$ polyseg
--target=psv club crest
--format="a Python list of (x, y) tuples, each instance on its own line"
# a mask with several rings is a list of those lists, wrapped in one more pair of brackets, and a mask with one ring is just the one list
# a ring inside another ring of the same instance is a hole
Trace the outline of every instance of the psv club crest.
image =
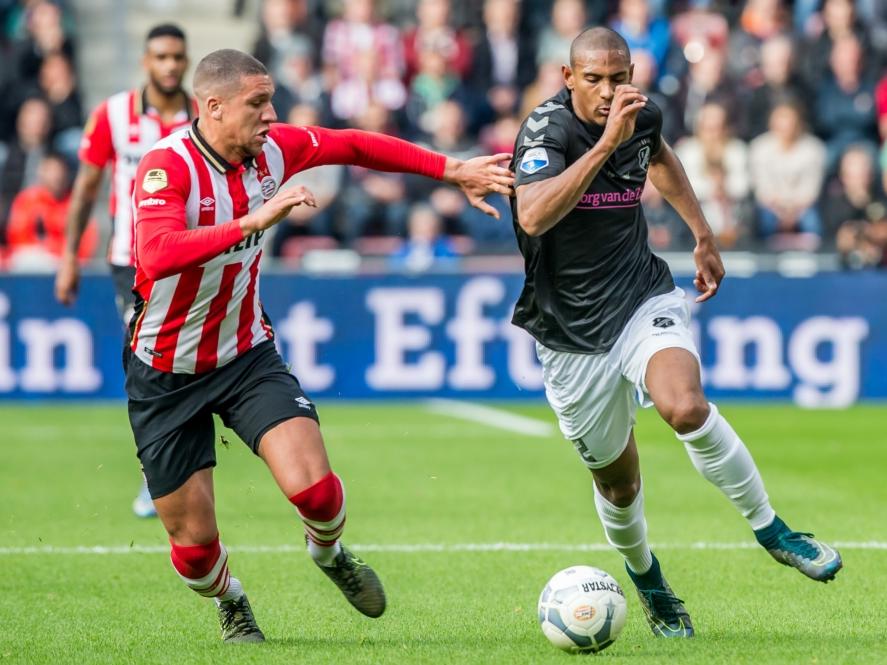
[(260, 187), (263, 198), (266, 200), (270, 199), (276, 192), (278, 187), (276, 182), (272, 176), (268, 175), (261, 179), (260, 183)]

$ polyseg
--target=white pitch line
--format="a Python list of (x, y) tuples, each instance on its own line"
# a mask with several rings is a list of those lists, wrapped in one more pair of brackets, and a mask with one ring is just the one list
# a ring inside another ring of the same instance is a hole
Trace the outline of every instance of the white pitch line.
[[(612, 547), (605, 543), (566, 544), (548, 543), (517, 543), (500, 542), (496, 543), (455, 543), (451, 544), (437, 543), (399, 544), (354, 544), (349, 546), (354, 550), (364, 552), (401, 553), (416, 553), (435, 552), (444, 553), (485, 552), (534, 552), (543, 551), (566, 552), (592, 552), (613, 551)], [(71, 546), (46, 546), (0, 547), (0, 555), (111, 555), (134, 554), (167, 554), (170, 547), (163, 545)], [(742, 550), (755, 549), (760, 546), (752, 542), (691, 542), (687, 543), (666, 543), (650, 544), (653, 550)], [(239, 545), (225, 546), (229, 552), (251, 554), (302, 553), (305, 546), (292, 544), (276, 545)], [(887, 542), (875, 541), (838, 541), (831, 544), (836, 548), (846, 550), (887, 550)]]
[(466, 420), (528, 436), (545, 437), (551, 436), (555, 430), (549, 423), (503, 410), (463, 401), (439, 398), (432, 398), (425, 402), (427, 409), (432, 412), (454, 418)]

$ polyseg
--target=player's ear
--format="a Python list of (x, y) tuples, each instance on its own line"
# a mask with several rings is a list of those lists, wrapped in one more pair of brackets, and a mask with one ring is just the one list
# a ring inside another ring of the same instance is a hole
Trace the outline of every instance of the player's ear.
[(573, 73), (571, 67), (565, 64), (562, 67), (562, 72), (564, 79), (564, 83), (567, 88), (572, 91), (574, 88)]
[(206, 104), (207, 110), (211, 118), (218, 121), (222, 119), (221, 99), (214, 97), (207, 97)]

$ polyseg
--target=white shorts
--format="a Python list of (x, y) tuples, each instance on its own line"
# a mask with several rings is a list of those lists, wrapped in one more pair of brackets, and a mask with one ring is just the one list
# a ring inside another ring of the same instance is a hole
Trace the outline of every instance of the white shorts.
[(566, 438), (572, 440), (588, 468), (603, 468), (616, 460), (626, 447), (631, 429), (634, 425), (636, 406), (650, 407), (652, 403), (646, 389), (645, 378), (648, 362), (655, 353), (666, 348), (684, 348), (700, 360), (697, 348), (689, 327), (690, 314), (683, 290), (678, 288), (672, 292), (654, 297), (643, 303), (631, 317), (609, 352), (598, 354), (585, 354), (555, 351), (536, 342), (537, 355), (541, 363), (547, 400), (557, 415), (561, 431)]

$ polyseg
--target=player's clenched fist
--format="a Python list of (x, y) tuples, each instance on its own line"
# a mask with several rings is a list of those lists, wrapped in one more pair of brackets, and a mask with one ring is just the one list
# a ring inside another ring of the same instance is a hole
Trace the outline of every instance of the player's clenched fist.
[(638, 89), (630, 85), (620, 85), (615, 87), (615, 92), (611, 103), (602, 140), (611, 141), (616, 148), (630, 138), (634, 133), (637, 116), (641, 109), (645, 107), (647, 99)]
[(287, 216), (293, 207), (304, 204), (316, 208), (316, 201), (312, 192), (303, 186), (297, 186), (279, 190), (276, 194), (257, 210), (243, 217), (240, 224), (245, 236), (269, 228)]

